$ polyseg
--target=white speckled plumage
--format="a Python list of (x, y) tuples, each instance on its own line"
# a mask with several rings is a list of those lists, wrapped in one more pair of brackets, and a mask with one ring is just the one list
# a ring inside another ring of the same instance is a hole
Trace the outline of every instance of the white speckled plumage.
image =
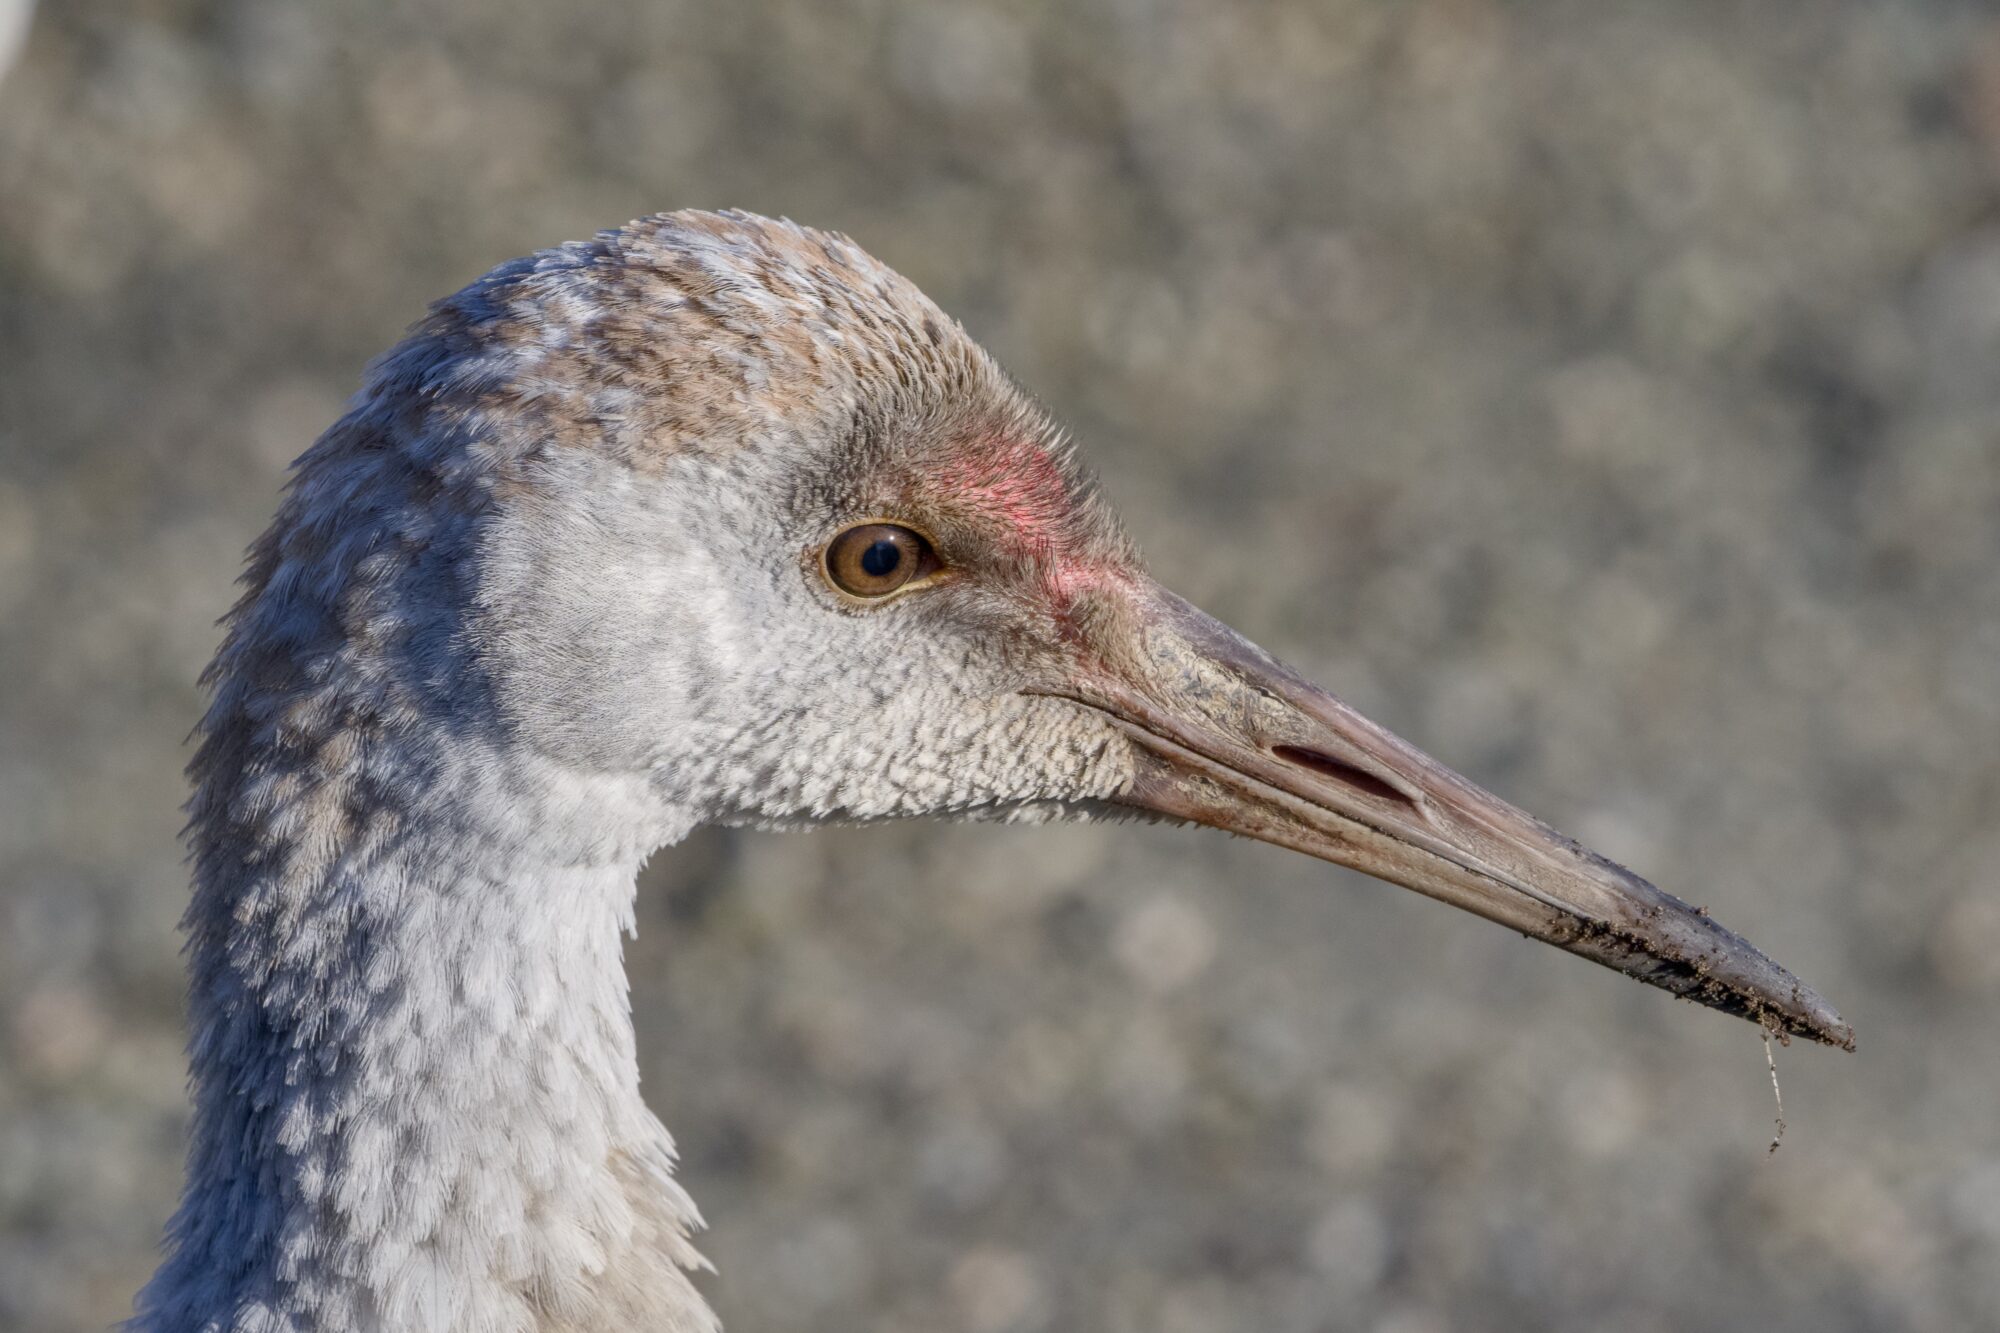
[[(187, 1195), (135, 1326), (147, 1330), (705, 1330), (715, 1323), (688, 1280), (697, 1211), (671, 1177), (673, 1141), (640, 1099), (621, 947), (640, 861), (702, 821), (787, 825), (934, 812), (994, 815), (1051, 809), (1113, 790), (1125, 773), (1110, 728), (1070, 706), (995, 688), (1014, 662), (1001, 598), (981, 616), (855, 615), (800, 572), (803, 554), (855, 508), (902, 498), (905, 460), (992, 432), (1056, 460), (1052, 433), (1001, 373), (916, 291), (840, 239), (744, 216), (666, 217), (502, 268), (448, 301), (374, 368), (351, 410), (302, 458), (282, 512), (259, 544), (210, 682), (190, 823), (197, 889), (188, 917), (196, 1120)], [(1124, 554), (1109, 522), (1077, 491), (1082, 525), (1066, 537)], [(860, 319), (841, 299), (852, 288), (878, 303)]]
[[(927, 298), (842, 238), (749, 216), (682, 212), (504, 265), (446, 301), (373, 368), (352, 407), (302, 458), (278, 517), (259, 541), (214, 665), (189, 808), (195, 891), (187, 916), (195, 1116), (186, 1194), (133, 1325), (144, 1333), (550, 1333), (604, 1329), (703, 1333), (717, 1324), (690, 1280), (699, 1215), (673, 1178), (673, 1141), (641, 1100), (621, 949), (642, 859), (704, 822), (784, 827), (918, 815), (999, 818), (1133, 814), (1223, 827), (1393, 880), (1713, 1007), (1842, 1045), (1853, 1035), (1817, 995), (1716, 923), (1441, 767), (1151, 582), (1043, 414)], [(873, 602), (832, 587), (821, 554), (848, 527), (883, 520), (934, 548), (935, 575)]]

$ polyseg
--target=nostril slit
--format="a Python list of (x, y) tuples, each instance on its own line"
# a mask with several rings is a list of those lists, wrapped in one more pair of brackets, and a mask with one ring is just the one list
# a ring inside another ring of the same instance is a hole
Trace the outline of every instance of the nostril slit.
[(1375, 776), (1351, 764), (1327, 754), (1308, 748), (1281, 744), (1272, 746), (1272, 753), (1278, 758), (1333, 779), (1379, 799), (1410, 807), (1415, 804), (1404, 792)]

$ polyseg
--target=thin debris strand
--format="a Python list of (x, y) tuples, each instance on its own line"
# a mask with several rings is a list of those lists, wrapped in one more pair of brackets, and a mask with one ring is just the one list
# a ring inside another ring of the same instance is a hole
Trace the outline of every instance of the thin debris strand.
[(1770, 1030), (1766, 1027), (1761, 1034), (1776, 1105), (1775, 1124), (1775, 1134), (1769, 1146), (1768, 1153), (1773, 1154), (1779, 1149), (1786, 1127), (1783, 1111), (1782, 1100), (1772, 1047)]

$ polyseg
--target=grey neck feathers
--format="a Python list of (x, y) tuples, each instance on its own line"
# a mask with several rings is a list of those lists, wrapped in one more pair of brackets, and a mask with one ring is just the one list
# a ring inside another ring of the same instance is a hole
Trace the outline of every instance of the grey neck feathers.
[(638, 778), (582, 776), (507, 735), (458, 631), (463, 558), (483, 504), (477, 485), (440, 502), (436, 475), (382, 407), (363, 405), (308, 455), (280, 518), (254, 551), (246, 594), (215, 665), (190, 811), (196, 892), (187, 917), (195, 1120), (186, 1197), (170, 1231), (171, 1254), (140, 1300), (136, 1329), (264, 1331), (652, 1329), (691, 1333), (716, 1327), (685, 1271), (703, 1263), (686, 1239), (699, 1217), (671, 1176), (672, 1139), (641, 1102), (621, 950), (639, 859), (660, 841), (658, 806)]

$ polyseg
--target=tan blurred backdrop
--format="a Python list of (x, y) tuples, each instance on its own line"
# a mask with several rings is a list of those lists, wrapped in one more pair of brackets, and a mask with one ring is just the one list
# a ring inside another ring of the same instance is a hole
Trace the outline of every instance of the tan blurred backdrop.
[(2000, 13), (1975, 3), (1229, 2), (964, 3), (66, 0), (44, 4), (0, 87), (0, 1328), (93, 1330), (126, 1314), (176, 1190), (184, 1122), (177, 947), (182, 742), (239, 558), (295, 457), (422, 305), (508, 257), (662, 208), (735, 205), (843, 230), (931, 291), (1073, 425), (1162, 577), (1446, 760), (1719, 914), (1827, 992), (1859, 1029), (1861, 1052), (1781, 1051), (1790, 1134), (1769, 1157), (1771, 1097), (1755, 1032), (1430, 903), (1270, 849), (1170, 830), (902, 827), (801, 837), (701, 834), (649, 870), (630, 958), (646, 1083), (709, 1218), (713, 1300), (732, 1329), (1134, 1333), (1968, 1329), (2000, 1327), (2000, 279)]

